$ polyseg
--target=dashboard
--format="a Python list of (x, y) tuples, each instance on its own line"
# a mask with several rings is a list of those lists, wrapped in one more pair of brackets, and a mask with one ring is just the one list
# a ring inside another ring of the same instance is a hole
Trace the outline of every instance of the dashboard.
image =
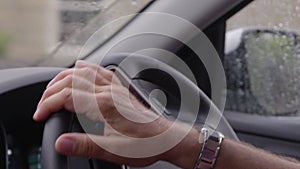
[(36, 105), (46, 83), (40, 83), (38, 84), (32, 85), (11, 91), (7, 93), (1, 95), (0, 99), (2, 112), (1, 113), (2, 137), (3, 135), (4, 144), (0, 144), (4, 147), (1, 150), (3, 155), (6, 151), (6, 165), (10, 169), (36, 169), (40, 168), (40, 151), (43, 128), (44, 123), (37, 123), (32, 120), (32, 116), (34, 112)]
[(0, 71), (0, 103), (1, 107), (0, 118), (0, 162), (1, 168), (6, 169), (37, 169), (41, 168), (40, 162), (41, 146), (44, 123), (38, 123), (33, 121), (32, 117), (38, 102), (48, 82), (59, 72), (64, 69), (58, 68), (23, 68), (19, 69), (9, 69)]

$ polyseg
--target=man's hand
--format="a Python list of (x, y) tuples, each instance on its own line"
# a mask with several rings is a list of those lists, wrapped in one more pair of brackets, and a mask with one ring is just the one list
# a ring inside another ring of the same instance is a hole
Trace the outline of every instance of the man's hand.
[[(101, 121), (105, 123), (104, 136), (95, 135), (80, 133), (69, 133), (61, 135), (57, 140), (55, 147), (61, 154), (91, 157), (113, 162), (120, 164), (126, 164), (132, 166), (145, 166), (153, 163), (159, 160), (165, 160), (186, 168), (191, 168), (196, 159), (201, 147), (197, 141), (199, 134), (194, 128), (182, 142), (166, 152), (148, 157), (138, 158), (127, 157), (109, 152), (104, 147), (113, 150), (120, 150), (129, 151), (133, 153), (141, 153), (152, 147), (139, 147), (135, 141), (129, 138), (146, 138), (153, 137), (162, 133), (170, 128), (173, 123), (159, 116), (147, 108), (133, 95), (123, 86), (114, 73), (99, 66), (81, 61), (77, 61), (76, 68), (64, 71), (57, 75), (48, 85), (38, 105), (33, 118), (37, 121), (42, 121), (47, 119), (51, 113), (56, 112), (64, 108), (72, 112), (81, 113), (85, 115), (92, 120), (97, 121)], [(172, 137), (181, 134), (181, 129), (184, 125), (175, 127), (176, 131), (164, 142), (172, 141)], [(161, 143), (154, 143), (151, 145), (157, 147)]]

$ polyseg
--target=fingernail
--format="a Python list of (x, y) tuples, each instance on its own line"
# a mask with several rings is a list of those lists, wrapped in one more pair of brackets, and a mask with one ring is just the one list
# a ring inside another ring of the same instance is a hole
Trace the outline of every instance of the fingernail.
[(71, 154), (73, 151), (73, 140), (68, 138), (63, 138), (61, 141), (61, 145), (60, 147), (61, 151), (62, 151), (67, 154)]
[(34, 120), (37, 120), (37, 116), (39, 115), (37, 115), (39, 111), (38, 109), (37, 109), (34, 114), (33, 117)]

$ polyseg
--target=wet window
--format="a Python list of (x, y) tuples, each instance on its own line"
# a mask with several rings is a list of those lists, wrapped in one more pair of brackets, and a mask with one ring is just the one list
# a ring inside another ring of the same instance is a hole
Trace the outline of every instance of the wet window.
[[(108, 23), (121, 17), (138, 13), (152, 1), (150, 0), (24, 0), (0, 0), (0, 69), (16, 67), (33, 66), (71, 66), (77, 58), (78, 53), (83, 45), (93, 33)], [(113, 35), (129, 21), (130, 17), (128, 20), (109, 28), (105, 31), (103, 36), (99, 37), (97, 43), (93, 44), (87, 52), (88, 53), (103, 43)]]
[(296, 0), (284, 0), (280, 1), (272, 0), (257, 0), (252, 3), (235, 16), (229, 20), (227, 24), (226, 45), (224, 67), (227, 78), (227, 86), (228, 90), (226, 108), (227, 110), (253, 114), (280, 116), (300, 116), (300, 8), (300, 1)]

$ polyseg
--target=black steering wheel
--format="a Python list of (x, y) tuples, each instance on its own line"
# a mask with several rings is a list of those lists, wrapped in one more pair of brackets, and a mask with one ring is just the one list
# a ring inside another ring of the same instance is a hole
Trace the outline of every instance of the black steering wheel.
[[(164, 113), (166, 118), (177, 117), (180, 103), (180, 89), (176, 82), (181, 81), (181, 85), (189, 94), (199, 94), (201, 103), (197, 113), (196, 125), (203, 125), (210, 109), (216, 114), (220, 115), (219, 111), (213, 104), (209, 98), (192, 82), (182, 74), (173, 68), (164, 63), (152, 58), (143, 56), (130, 56), (130, 61), (126, 64), (122, 64), (128, 56), (125, 54), (117, 54), (119, 55), (109, 56), (100, 65), (105, 67), (122, 70), (121, 73), (122, 74), (121, 80), (125, 78), (130, 79), (130, 83), (134, 93), (141, 97), (145, 102), (149, 104), (149, 94), (155, 89), (163, 90), (168, 101), (165, 106)], [(42, 146), (41, 162), (42, 168), (49, 169), (77, 169), (81, 168), (100, 169), (104, 168), (113, 169), (126, 168), (126, 166), (122, 166), (99, 160), (75, 157), (68, 157), (58, 154), (55, 149), (55, 141), (62, 133), (71, 132), (83, 132), (83, 131), (74, 113), (70, 113), (65, 110), (61, 110), (60, 112), (55, 113), (50, 116), (45, 125)], [(224, 117), (221, 117), (217, 130), (222, 132), (226, 136), (238, 140), (237, 136), (229, 124)], [(170, 168), (174, 169), (179, 168), (171, 164), (160, 161), (146, 168)], [(189, 105), (184, 105), (186, 113), (189, 113)], [(141, 69), (141, 67), (146, 67), (149, 69)], [(140, 72), (136, 74), (131, 72)]]

